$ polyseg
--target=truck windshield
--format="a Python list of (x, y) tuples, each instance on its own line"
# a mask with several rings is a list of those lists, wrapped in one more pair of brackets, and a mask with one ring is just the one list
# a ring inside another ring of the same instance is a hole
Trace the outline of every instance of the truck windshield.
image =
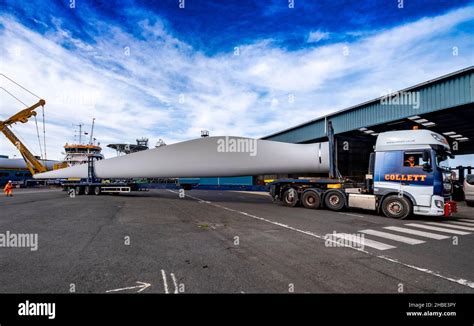
[(448, 156), (447, 153), (443, 152), (438, 152), (437, 150), (436, 154), (436, 158), (435, 163), (438, 168), (443, 169), (448, 169), (448, 159), (447, 161)]

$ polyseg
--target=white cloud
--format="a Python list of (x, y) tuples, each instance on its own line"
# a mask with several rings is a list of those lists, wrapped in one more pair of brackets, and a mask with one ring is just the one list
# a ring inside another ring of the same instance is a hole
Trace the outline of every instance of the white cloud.
[[(260, 137), (376, 97), (390, 89), (396, 90), (472, 65), (474, 41), (461, 33), (453, 33), (460, 24), (473, 20), (474, 10), (472, 6), (432, 18), (427, 18), (391, 29), (372, 32), (352, 43), (336, 43), (294, 51), (287, 51), (266, 40), (240, 46), (240, 55), (235, 56), (232, 49), (227, 53), (211, 56), (203, 54), (168, 32), (165, 24), (156, 19), (139, 22), (143, 37), (136, 38), (117, 27), (98, 23), (97, 27), (101, 32), (92, 44), (76, 39), (55, 20), (57, 31), (41, 36), (7, 16), (1, 17), (0, 43), (7, 45), (0, 53), (0, 70), (46, 99), (47, 137), (49, 157), (60, 158), (63, 144), (73, 138), (73, 125), (83, 121), (87, 127), (94, 116), (97, 120), (96, 137), (104, 144), (115, 142), (133, 142), (137, 137), (148, 136), (152, 145), (161, 137), (168, 143), (199, 137), (201, 129), (210, 130), (211, 135), (236, 135)], [(22, 109), (19, 104), (4, 94), (0, 94), (0, 120)], [(38, 152), (36, 131), (33, 122), (15, 127), (29, 145)], [(28, 104), (35, 103), (36, 99), (13, 87), (3, 80), (0, 85), (12, 90)], [(14, 155), (15, 147), (0, 137), (0, 154)], [(451, 48), (456, 45), (460, 50), (460, 56), (451, 56)], [(74, 48), (67, 49), (57, 44), (70, 43)], [(343, 54), (343, 46), (349, 47), (349, 56)]]
[(329, 34), (328, 32), (324, 32), (317, 30), (318, 31), (313, 31), (309, 33), (307, 40), (308, 43), (316, 43), (322, 40), (327, 39), (329, 38)]

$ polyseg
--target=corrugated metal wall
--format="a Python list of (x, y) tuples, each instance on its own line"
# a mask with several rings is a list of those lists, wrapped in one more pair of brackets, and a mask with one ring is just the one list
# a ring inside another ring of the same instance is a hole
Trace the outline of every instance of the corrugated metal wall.
[[(375, 100), (366, 104), (327, 116), (327, 119), (331, 120), (336, 134), (371, 126), (387, 123), (412, 116), (451, 108), (469, 103), (474, 103), (474, 68), (470, 68), (459, 73), (421, 86), (408, 89), (405, 91), (414, 92), (419, 92), (419, 108), (414, 108), (413, 105), (405, 105), (383, 104), (379, 100)], [(297, 143), (305, 142), (320, 138), (325, 136), (325, 118), (323, 118), (281, 133), (276, 135), (264, 138), (277, 141)]]

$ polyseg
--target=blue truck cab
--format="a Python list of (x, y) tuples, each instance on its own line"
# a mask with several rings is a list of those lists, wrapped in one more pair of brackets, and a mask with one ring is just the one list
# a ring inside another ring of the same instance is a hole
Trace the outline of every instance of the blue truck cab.
[[(446, 167), (448, 157), (452, 157), (449, 144), (444, 136), (429, 130), (409, 130), (407, 131), (399, 131), (385, 132), (378, 135), (375, 147), (375, 162), (373, 180), (373, 194), (383, 201), (388, 195), (396, 195), (400, 198), (404, 198), (410, 201), (409, 205), (414, 215), (442, 216), (455, 210), (453, 203), (449, 200), (451, 195), (450, 170)], [(396, 214), (400, 207), (399, 203), (395, 197), (390, 205), (386, 203), (382, 209), (389, 210), (389, 214)]]

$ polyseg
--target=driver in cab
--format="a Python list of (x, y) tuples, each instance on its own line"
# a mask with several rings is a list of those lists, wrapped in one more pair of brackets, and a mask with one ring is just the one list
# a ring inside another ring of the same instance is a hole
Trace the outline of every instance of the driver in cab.
[(405, 159), (404, 165), (408, 167), (416, 167), (415, 160), (415, 156), (411, 155), (411, 157), (410, 155), (406, 161)]

